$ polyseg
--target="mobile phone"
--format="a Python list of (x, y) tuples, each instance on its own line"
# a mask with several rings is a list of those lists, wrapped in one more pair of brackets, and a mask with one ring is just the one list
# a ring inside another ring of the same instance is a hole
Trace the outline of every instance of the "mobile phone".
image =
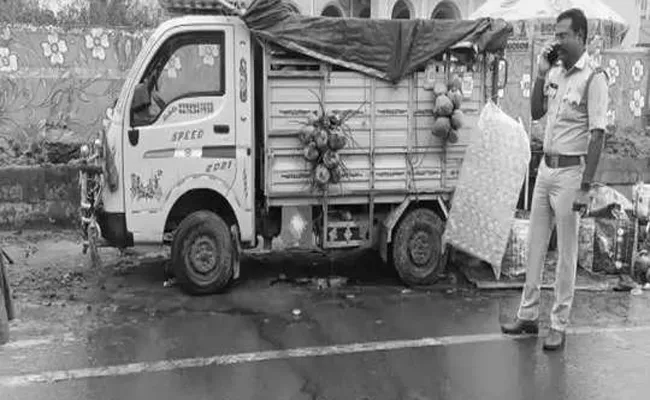
[(556, 43), (552, 45), (551, 49), (548, 53), (547, 55), (547, 59), (551, 66), (556, 64), (555, 63), (557, 62), (558, 58), (559, 57), (558, 52), (560, 45)]

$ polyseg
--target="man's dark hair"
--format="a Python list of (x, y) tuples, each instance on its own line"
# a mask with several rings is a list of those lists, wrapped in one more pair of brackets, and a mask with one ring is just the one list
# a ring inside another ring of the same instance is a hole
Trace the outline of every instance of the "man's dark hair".
[(557, 18), (556, 23), (566, 19), (571, 19), (571, 29), (577, 34), (582, 32), (583, 40), (583, 44), (586, 44), (588, 31), (588, 26), (587, 19), (584, 13), (581, 9), (576, 8), (572, 8), (561, 13)]

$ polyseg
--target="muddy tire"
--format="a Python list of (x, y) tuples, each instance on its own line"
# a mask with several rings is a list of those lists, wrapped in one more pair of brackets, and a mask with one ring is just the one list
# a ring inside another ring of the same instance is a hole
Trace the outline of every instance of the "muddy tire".
[(199, 211), (191, 214), (181, 222), (174, 236), (171, 255), (173, 272), (179, 286), (187, 293), (194, 295), (212, 294), (222, 292), (229, 284), (233, 276), (233, 250), (230, 230), (222, 218), (214, 213), (207, 211)]
[(409, 286), (429, 285), (435, 283), (439, 278), (438, 274), (446, 262), (443, 252), (441, 240), (444, 230), (444, 222), (431, 210), (424, 208), (418, 208), (407, 214), (397, 227), (392, 240), (392, 258), (393, 264), (403, 282)]

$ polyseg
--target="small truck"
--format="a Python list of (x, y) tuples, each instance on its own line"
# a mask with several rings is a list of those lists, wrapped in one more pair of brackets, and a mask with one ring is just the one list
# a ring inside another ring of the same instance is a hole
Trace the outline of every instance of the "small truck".
[[(441, 241), (455, 183), (482, 105), (496, 97), (505, 84), (503, 50), (512, 26), (504, 22), (486, 19), (481, 21), (372, 20), (307, 17), (292, 13), (281, 0), (256, 0), (245, 12), (221, 0), (205, 0), (197, 3), (169, 0), (169, 9), (181, 14), (161, 24), (147, 40), (129, 72), (114, 107), (112, 121), (98, 139), (82, 148), (81, 187), (81, 219), (86, 248), (95, 256), (100, 245), (121, 248), (152, 244), (171, 246), (171, 269), (181, 289), (190, 294), (218, 293), (239, 277), (241, 251), (257, 247), (259, 236), (268, 242), (286, 229), (324, 250), (364, 248), (378, 249), (384, 261), (393, 265), (406, 285), (429, 284), (437, 279), (444, 257)], [(463, 127), (457, 130), (455, 140), (434, 135), (436, 90), (445, 92), (452, 80), (462, 94)], [(306, 211), (294, 216), (289, 224), (282, 223), (287, 206)], [(385, 54), (376, 50), (392, 46)]]

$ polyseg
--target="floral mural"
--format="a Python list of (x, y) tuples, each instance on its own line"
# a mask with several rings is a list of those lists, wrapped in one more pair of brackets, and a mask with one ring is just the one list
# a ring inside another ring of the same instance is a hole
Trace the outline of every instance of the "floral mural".
[(23, 25), (0, 25), (0, 137), (11, 138), (21, 141), (28, 141), (57, 129), (71, 130), (83, 138), (96, 134), (109, 122), (111, 112), (110, 107), (118, 96), (127, 72), (148, 36), (149, 31), (133, 32), (96, 28), (66, 30), (54, 27), (39, 27)]
[(615, 125), (616, 121), (616, 111), (613, 109), (609, 109), (607, 112), (607, 117), (608, 125), (613, 126), (611, 125)]
[(596, 50), (591, 56), (590, 63), (590, 67), (595, 68), (602, 67), (602, 55), (600, 51), (601, 50)]
[(0, 48), (0, 72), (8, 73), (17, 71), (18, 67), (17, 55), (10, 52), (9, 48), (3, 47), (5, 48)]
[(632, 100), (630, 100), (629, 105), (631, 111), (635, 117), (641, 117), (645, 106), (645, 96), (641, 94), (641, 90), (636, 89), (633, 94)]
[(52, 34), (47, 34), (47, 42), (42, 42), (41, 45), (43, 49), (43, 53), (46, 58), (49, 58), (51, 65), (62, 65), (65, 59), (64, 54), (68, 52), (67, 44), (65, 40), (60, 40), (57, 33)]
[(529, 73), (525, 73), (522, 77), (520, 84), (522, 92), (522, 96), (525, 98), (529, 98), (531, 93), (531, 76)]
[(636, 60), (633, 66), (632, 67), (631, 75), (635, 82), (640, 82), (643, 77), (644, 73), (644, 68), (643, 64), (641, 60)]
[(90, 30), (90, 33), (85, 36), (86, 42), (86, 48), (92, 51), (92, 57), (101, 60), (105, 60), (106, 56), (106, 50), (110, 48), (110, 42), (109, 44), (108, 34), (104, 32), (102, 28), (95, 28)]
[(620, 74), (620, 70), (616, 59), (612, 58), (613, 59), (610, 59), (607, 67), (606, 70), (609, 80), (609, 84), (610, 86), (615, 84), (616, 83), (616, 79), (618, 78)]

